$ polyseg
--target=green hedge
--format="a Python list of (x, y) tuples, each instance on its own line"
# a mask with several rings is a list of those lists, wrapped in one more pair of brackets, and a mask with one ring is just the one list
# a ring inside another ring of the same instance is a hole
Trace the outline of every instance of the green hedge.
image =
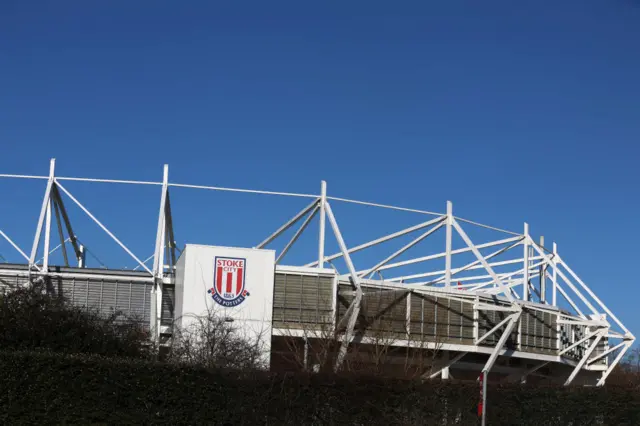
[[(475, 383), (416, 382), (359, 376), (294, 375), (214, 371), (141, 361), (108, 359), (91, 356), (74, 356), (46, 353), (0, 352), (0, 424), (177, 424), (246, 425), (475, 425), (479, 424), (476, 414), (478, 387)], [(629, 388), (550, 388), (512, 386), (489, 388), (488, 425), (631, 425), (640, 424), (640, 397), (637, 390)]]

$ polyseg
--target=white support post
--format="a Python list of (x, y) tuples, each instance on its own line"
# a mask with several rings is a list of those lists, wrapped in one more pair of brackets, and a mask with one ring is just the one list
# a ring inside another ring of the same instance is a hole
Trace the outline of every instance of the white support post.
[(164, 266), (164, 245), (165, 241), (163, 237), (165, 228), (165, 207), (168, 188), (168, 165), (165, 163), (163, 170), (163, 178), (161, 198), (159, 212), (155, 246), (153, 270), (153, 274), (156, 279), (162, 278)]
[(553, 265), (552, 272), (552, 305), (557, 307), (557, 245), (554, 241), (553, 246), (553, 254), (552, 261)]
[(86, 266), (86, 250), (83, 244), (79, 246), (79, 251), (80, 255), (78, 258), (78, 267), (81, 268), (85, 268)]
[(55, 159), (51, 159), (49, 176), (42, 205), (35, 235), (29, 260), (30, 269), (34, 267), (36, 259), (38, 247), (39, 246), (42, 230), (45, 220), (47, 209), (50, 204), (50, 199), (52, 187), (54, 185), (55, 165)]
[(452, 203), (451, 201), (447, 201), (446, 232), (446, 237), (445, 260), (445, 287), (451, 287), (451, 270), (452, 262), (451, 264), (452, 241), (452, 228), (453, 224)]
[(603, 336), (603, 332), (599, 331), (596, 338), (583, 357), (580, 361), (576, 366), (571, 374), (567, 380), (564, 384), (566, 386), (570, 385), (580, 371), (591, 355), (599, 343)]
[(51, 210), (52, 204), (51, 199), (49, 199), (47, 205), (46, 211), (45, 228), (44, 247), (43, 266), (42, 270), (44, 274), (48, 273), (49, 260), (50, 252), (50, 238), (51, 228), (52, 214)]
[(320, 206), (319, 229), (318, 252), (318, 268), (324, 268), (324, 256), (326, 217), (326, 203), (327, 205), (326, 196), (326, 181), (322, 180), (321, 183), (321, 193), (319, 205)]
[(450, 374), (449, 367), (446, 367), (442, 369), (441, 378), (443, 380), (449, 380), (450, 376)]
[[(546, 281), (545, 276), (546, 264), (540, 266), (539, 274), (540, 280), (540, 293), (541, 303), (547, 303), (546, 290)], [(544, 236), (540, 236), (540, 246), (544, 248)]]
[(153, 270), (152, 269), (155, 283), (155, 294), (156, 300), (154, 336), (156, 344), (160, 342), (163, 290), (163, 283), (162, 281), (164, 270), (165, 239), (166, 225), (166, 202), (168, 190), (168, 166), (166, 163), (163, 168), (163, 177), (161, 199), (160, 203), (158, 221), (154, 259)]
[(524, 233), (525, 237), (523, 241), (524, 253), (524, 263), (523, 286), (523, 301), (529, 301), (529, 265), (529, 226), (526, 222), (524, 225)]

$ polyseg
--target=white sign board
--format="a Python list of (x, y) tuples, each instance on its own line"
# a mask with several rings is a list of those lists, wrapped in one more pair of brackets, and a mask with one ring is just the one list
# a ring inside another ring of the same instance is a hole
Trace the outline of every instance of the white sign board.
[(180, 328), (187, 328), (198, 322), (198, 317), (202, 318), (210, 312), (217, 317), (223, 317), (237, 329), (239, 335), (254, 341), (259, 339), (265, 354), (265, 362), (268, 366), (270, 350), (275, 261), (275, 252), (271, 250), (264, 250), (210, 246), (192, 245), (188, 244), (177, 263), (176, 273), (175, 324)]

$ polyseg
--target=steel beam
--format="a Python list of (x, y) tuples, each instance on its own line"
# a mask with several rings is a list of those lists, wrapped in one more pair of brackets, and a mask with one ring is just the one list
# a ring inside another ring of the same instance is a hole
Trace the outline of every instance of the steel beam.
[(325, 208), (327, 201), (326, 189), (327, 187), (325, 181), (321, 181), (321, 195), (319, 201), (320, 212), (319, 225), (318, 252), (318, 264), (317, 264), (319, 268), (324, 268), (325, 235), (326, 221), (326, 215)]
[[(408, 260), (386, 265), (380, 268), (381, 271), (384, 270), (395, 268), (442, 258), (446, 257), (446, 251), (441, 253), (435, 254)], [(481, 244), (474, 246), (478, 249), (486, 248), (504, 244), (513, 242), (522, 239), (522, 237), (518, 236), (517, 237), (513, 237)], [(467, 248), (452, 250), (451, 254), (455, 255), (472, 251), (468, 246)]]
[(620, 351), (614, 360), (609, 366), (608, 368), (603, 374), (601, 378), (597, 383), (597, 386), (603, 386), (607, 378), (615, 368), (622, 359), (625, 354), (630, 347), (633, 343), (635, 339), (634, 339), (627, 342), (626, 346)]
[(543, 250), (537, 247), (534, 243), (532, 246), (543, 258), (547, 264), (551, 264), (553, 268), (557, 273), (565, 282), (571, 289), (594, 314), (599, 315), (599, 313), (594, 307), (584, 296), (572, 283), (563, 272), (559, 269), (558, 265), (552, 264), (550, 257), (545, 254)]
[(587, 365), (590, 365), (596, 362), (610, 354), (620, 349), (629, 343), (624, 341), (619, 344), (609, 349), (596, 357), (590, 359), (587, 363)]
[[(352, 254), (359, 251), (407, 234), (433, 225), (443, 220), (447, 216), (440, 216), (434, 219), (402, 230), (356, 246), (349, 249), (348, 254)], [(339, 252), (329, 256), (325, 257), (323, 261), (327, 262), (342, 257), (343, 253)], [(319, 264), (315, 261), (302, 266), (306, 267), (313, 267)], [(380, 269), (388, 269), (388, 264), (387, 266)]]
[(440, 369), (436, 371), (436, 372), (429, 375), (429, 379), (431, 379), (435, 378), (440, 375), (444, 370), (449, 368), (464, 357), (468, 352), (462, 352), (455, 357), (451, 360), (444, 366)]
[[(557, 306), (557, 266), (552, 268), (552, 278), (551, 276), (552, 284), (552, 305)], [(556, 265), (557, 259), (557, 245), (554, 241), (553, 246), (553, 255), (552, 259), (553, 265)]]
[[(599, 331), (596, 338), (583, 357), (578, 364), (574, 369), (569, 377), (566, 381), (564, 385), (566, 386), (570, 385), (589, 358), (599, 343), (603, 336), (602, 331)], [(592, 337), (594, 336), (589, 336)]]
[(80, 249), (80, 245), (78, 243), (77, 238), (74, 232), (63, 201), (59, 191), (55, 183), (52, 188), (52, 196), (57, 207), (58, 207), (65, 225), (70, 242), (72, 245), (77, 260), (80, 261), (80, 259), (83, 254)]
[(591, 298), (597, 302), (598, 304), (627, 334), (629, 331), (624, 325), (607, 307), (593, 292), (564, 261), (560, 258), (560, 262), (562, 267), (578, 282)]
[(328, 218), (339, 246), (343, 254), (343, 256), (351, 277), (352, 283), (356, 290), (356, 294), (352, 303), (353, 307), (346, 330), (345, 337), (342, 342), (336, 362), (335, 367), (337, 371), (341, 366), (352, 338), (354, 329), (360, 310), (360, 306), (363, 295), (359, 279), (354, 266), (334, 215), (332, 211), (330, 203), (327, 202), (325, 206), (327, 218)]
[(515, 302), (512, 296), (500, 279), (488, 263), (484, 258), (477, 248), (470, 239), (465, 232), (460, 226), (454, 218), (453, 225), (458, 233), (469, 247), (477, 258), (489, 273), (492, 277), (498, 286), (503, 292), (505, 296), (511, 303)]
[(530, 268), (529, 259), (529, 226), (526, 222), (524, 225), (524, 232), (525, 238), (523, 239), (524, 255), (524, 263), (523, 292), (523, 301), (529, 301), (529, 266)]
[(131, 250), (127, 247), (105, 226), (83, 205), (62, 185), (59, 183), (57, 183), (58, 187), (79, 207), (106, 233), (124, 250), (139, 264), (150, 274), (153, 276), (153, 272), (145, 265), (139, 259)]
[(482, 370), (485, 374), (485, 381), (488, 374), (496, 361), (499, 354), (510, 335), (512, 331), (514, 326), (519, 320), (521, 315), (521, 311), (513, 315), (512, 319), (508, 322), (506, 327), (494, 350)]
[(34, 266), (41, 237), (42, 229), (45, 221), (47, 209), (49, 205), (50, 199), (51, 189), (54, 184), (55, 164), (55, 159), (51, 159), (50, 164), (50, 171), (44, 196), (34, 238), (29, 262), (30, 267)]
[(166, 198), (168, 187), (168, 165), (165, 164), (163, 170), (163, 181), (159, 211), (155, 245), (153, 270), (153, 274), (156, 279), (162, 277), (164, 268), (164, 249), (163, 249), (165, 242), (163, 235), (165, 231), (165, 220)]
[(44, 252), (43, 263), (43, 267), (42, 269), (46, 274), (48, 271), (50, 251), (50, 246), (52, 214), (51, 207), (52, 203), (50, 197), (47, 203), (45, 219), (45, 227), (44, 246), (43, 250)]
[(283, 249), (282, 251), (276, 259), (275, 264), (277, 265), (280, 261), (287, 253), (289, 250), (298, 239), (302, 233), (306, 228), (310, 222), (315, 216), (320, 208), (319, 206), (316, 206), (301, 225), (294, 235), (291, 239)]
[(452, 273), (451, 271), (452, 265), (451, 261), (452, 241), (452, 229), (453, 223), (452, 202), (448, 201), (447, 202), (446, 233), (445, 261), (445, 287), (451, 287), (451, 277)]
[(514, 313), (508, 316), (500, 322), (489, 331), (475, 341), (474, 344), (477, 345), (479, 344), (491, 335), (493, 334), (507, 322), (513, 320), (515, 317), (520, 315), (519, 311)]
[[(377, 264), (373, 267), (365, 271), (358, 272), (359, 276), (363, 276), (368, 274), (377, 272), (378, 268), (386, 264), (423, 240), (438, 230), (443, 226), (442, 221), (435, 226), (419, 236), (395, 252)], [(393, 281), (396, 279), (389, 279), (386, 281)]]
[(254, 248), (258, 249), (262, 249), (288, 229), (318, 205), (320, 198), (313, 201), (284, 224), (277, 230)]

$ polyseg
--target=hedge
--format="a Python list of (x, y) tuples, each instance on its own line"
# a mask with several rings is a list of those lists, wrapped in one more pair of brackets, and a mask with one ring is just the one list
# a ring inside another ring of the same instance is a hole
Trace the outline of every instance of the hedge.
[[(137, 360), (109, 359), (95, 356), (26, 352), (0, 352), (0, 424), (120, 424), (309, 425), (478, 425), (477, 410), (478, 387), (477, 383), (421, 382), (361, 376), (284, 374), (280, 373), (216, 371)], [(628, 387), (584, 388), (512, 386), (489, 386), (488, 425), (640, 425), (640, 397), (637, 390)]]

